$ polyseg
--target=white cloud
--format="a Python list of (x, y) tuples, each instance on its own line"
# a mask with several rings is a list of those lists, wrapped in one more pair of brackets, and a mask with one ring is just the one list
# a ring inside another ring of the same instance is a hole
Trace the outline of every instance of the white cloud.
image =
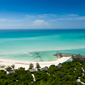
[(26, 19), (40, 19), (47, 18), (56, 17), (58, 15), (56, 14), (42, 14), (38, 15), (26, 15)]
[(7, 19), (3, 18), (2, 20), (0, 17), (0, 22), (16, 22), (26, 20), (24, 19)]
[(48, 23), (43, 20), (35, 20), (33, 25), (38, 25), (36, 26), (45, 25), (50, 25)]
[(75, 20), (85, 20), (85, 16), (81, 16), (83, 17), (76, 17)]
[(73, 20), (73, 18), (58, 18), (60, 19), (56, 19), (59, 20)]
[(31, 15), (26, 15), (27, 19), (37, 18), (35, 17), (37, 16)]
[[(69, 21), (78, 21), (85, 20), (85, 16), (80, 16), (76, 14), (71, 13), (69, 14), (60, 14), (62, 15), (56, 14), (43, 14), (29, 15), (24, 15), (24, 18), (22, 17), (17, 18), (19, 17), (15, 18), (17, 17), (14, 18), (14, 17), (7, 18), (9, 17), (4, 18), (0, 18), (0, 28), (11, 28), (9, 29), (13, 28), (17, 28), (15, 29), (20, 28), (34, 28), (32, 29), (37, 28), (49, 28), (56, 27), (54, 28), (59, 27), (64, 27), (66, 26), (61, 26), (61, 24), (65, 23), (66, 21), (66, 25), (68, 20), (68, 22), (68, 23), (72, 23), (73, 22), (69, 22)], [(84, 26), (85, 28), (85, 25), (81, 25)], [(60, 25), (57, 25), (59, 24), (60, 22)], [(55, 22), (50, 22), (53, 21)], [(79, 22), (75, 22), (77, 23)]]
[(70, 17), (66, 18), (68, 17), (64, 18), (63, 16), (63, 18), (53, 19), (49, 21), (53, 21), (64, 20), (85, 20), (85, 16), (79, 17), (81, 16), (77, 17)]
[(15, 22), (24, 21), (26, 19), (9, 19), (11, 20), (6, 20), (10, 22)]
[(55, 18), (53, 19), (58, 18), (64, 18), (75, 17), (79, 16), (79, 15), (71, 13), (72, 14), (65, 14), (61, 15), (57, 14), (46, 14), (34, 15), (26, 15), (26, 19), (39, 19), (37, 20), (42, 19), (44, 18), (45, 19), (50, 19)]
[(38, 15), (38, 18), (44, 18), (46, 17), (42, 15)]
[(79, 15), (71, 13), (72, 14), (66, 14), (66, 16), (73, 16), (71, 17), (75, 16), (73, 17), (78, 16), (79, 16)]
[(0, 21), (6, 21), (6, 19), (0, 19)]
[(22, 24), (10, 24), (7, 26), (22, 26)]

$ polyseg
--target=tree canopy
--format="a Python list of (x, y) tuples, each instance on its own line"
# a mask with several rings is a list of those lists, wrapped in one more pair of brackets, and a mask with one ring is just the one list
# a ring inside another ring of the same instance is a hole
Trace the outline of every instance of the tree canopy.
[[(79, 79), (83, 82), (85, 82), (85, 75), (82, 76), (82, 73), (84, 73), (85, 67), (85, 60), (82, 61), (78, 59), (74, 59), (74, 60), (70, 62), (66, 62), (66, 64), (62, 64), (62, 66), (60, 69), (58, 66), (52, 65), (49, 67), (47, 71), (41, 71), (33, 72), (34, 76), (33, 78), (32, 74), (27, 70), (24, 69), (26, 68), (22, 68), (22, 67), (18, 69), (15, 70), (15, 73), (13, 73), (6, 75), (6, 71), (0, 70), (0, 85), (82, 85), (81, 83), (76, 81), (78, 78), (78, 77), (82, 77)], [(37, 68), (40, 68), (39, 64), (37, 64)], [(10, 67), (6, 68), (9, 69), (10, 69)], [(35, 76), (35, 80), (34, 82), (34, 78)], [(83, 70), (81, 69), (83, 68)], [(32, 65), (31, 66), (32, 68)]]

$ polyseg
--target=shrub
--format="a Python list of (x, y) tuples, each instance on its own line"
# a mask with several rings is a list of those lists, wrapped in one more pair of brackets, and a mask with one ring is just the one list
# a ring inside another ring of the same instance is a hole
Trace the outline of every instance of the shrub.
[(8, 66), (6, 69), (7, 70), (12, 70), (12, 68)]

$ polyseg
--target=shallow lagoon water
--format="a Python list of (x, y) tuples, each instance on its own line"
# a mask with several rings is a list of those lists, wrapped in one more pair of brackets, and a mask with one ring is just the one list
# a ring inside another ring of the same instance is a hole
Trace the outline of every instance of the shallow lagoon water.
[(56, 54), (58, 52), (64, 53), (79, 54), (85, 55), (85, 29), (61, 29), (63, 30), (50, 29), (46, 30), (48, 29), (43, 30), (45, 29), (38, 30), (40, 29), (32, 30), (20, 30), (16, 29), (18, 30), (0, 30), (0, 58), (9, 59), (17, 60), (32, 61), (51, 61), (56, 60), (56, 56), (53, 55)]

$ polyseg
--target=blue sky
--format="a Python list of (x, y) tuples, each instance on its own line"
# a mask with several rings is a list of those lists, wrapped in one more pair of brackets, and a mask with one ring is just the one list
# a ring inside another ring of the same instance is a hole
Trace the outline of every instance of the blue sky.
[(45, 28), (55, 28), (59, 29), (64, 28), (85, 28), (85, 0), (0, 0), (0, 29), (33, 29), (40, 28), (38, 29)]

